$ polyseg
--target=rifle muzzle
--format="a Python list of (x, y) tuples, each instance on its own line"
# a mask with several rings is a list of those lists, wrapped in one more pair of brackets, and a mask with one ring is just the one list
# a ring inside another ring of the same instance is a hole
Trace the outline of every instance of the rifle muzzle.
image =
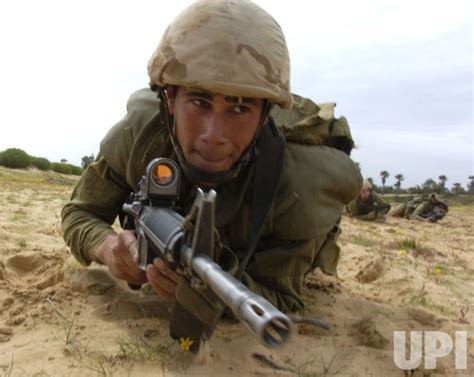
[(291, 319), (272, 305), (269, 301), (251, 291), (233, 276), (222, 270), (222, 268), (205, 255), (194, 255), (192, 258), (192, 251), (189, 249), (184, 252), (184, 259), (192, 265), (192, 269), (195, 273), (223, 302), (228, 307), (229, 307), (237, 319), (245, 325), (249, 331), (255, 335), (263, 345), (272, 348), (284, 344), (289, 338), (293, 329)]

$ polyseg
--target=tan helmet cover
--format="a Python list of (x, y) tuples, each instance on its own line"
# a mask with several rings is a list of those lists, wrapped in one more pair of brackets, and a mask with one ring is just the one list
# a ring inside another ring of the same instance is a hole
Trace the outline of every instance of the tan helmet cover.
[(361, 189), (367, 189), (372, 190), (373, 187), (372, 186), (369, 180), (365, 179), (364, 179)]
[(188, 7), (169, 25), (148, 64), (148, 70), (151, 86), (177, 85), (191, 87), (239, 97), (264, 98), (276, 103), (285, 108), (290, 107), (292, 102), (290, 91), (290, 70), (289, 55), (284, 35), (279, 25), (267, 12), (252, 2), (245, 0), (200, 0)]

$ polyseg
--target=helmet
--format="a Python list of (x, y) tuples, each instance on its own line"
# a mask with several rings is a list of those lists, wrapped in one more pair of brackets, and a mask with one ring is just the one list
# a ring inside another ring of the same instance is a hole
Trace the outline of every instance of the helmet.
[(290, 90), (290, 70), (289, 55), (284, 35), (278, 23), (264, 10), (252, 2), (245, 0), (200, 0), (185, 9), (167, 28), (158, 47), (147, 64), (151, 88), (169, 85), (186, 86), (239, 97), (263, 98), (277, 104), (284, 108), (290, 108), (292, 101)]
[(365, 179), (364, 179), (361, 189), (367, 189), (372, 190), (372, 185), (369, 180)]

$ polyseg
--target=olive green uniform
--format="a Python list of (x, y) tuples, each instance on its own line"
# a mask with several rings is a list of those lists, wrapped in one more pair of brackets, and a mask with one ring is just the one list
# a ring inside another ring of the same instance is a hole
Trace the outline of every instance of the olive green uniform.
[(436, 207), (437, 203), (428, 199), (424, 200), (420, 198), (416, 198), (413, 200), (402, 204), (396, 208), (392, 214), (392, 216), (397, 217), (403, 217), (409, 219), (426, 220), (426, 218), (433, 216), (434, 212), (434, 208)]
[[(312, 268), (319, 266), (328, 273), (335, 273), (339, 254), (332, 230), (339, 220), (343, 207), (358, 194), (362, 181), (358, 169), (349, 157), (337, 149), (325, 146), (313, 146), (288, 142), (285, 151), (283, 170), (276, 198), (270, 210), (255, 252), (241, 280), (253, 291), (269, 300), (282, 311), (291, 311), (303, 308), (301, 292), (304, 277)], [(127, 105), (127, 115), (111, 129), (101, 143), (100, 152), (95, 162), (86, 169), (62, 212), (62, 222), (65, 239), (75, 257), (85, 266), (96, 260), (94, 254), (96, 249), (108, 235), (114, 232), (111, 227), (130, 191), (135, 191), (149, 161), (157, 157), (174, 157), (168, 130), (160, 120), (159, 103), (155, 94), (146, 88), (133, 94)], [(249, 235), (249, 218), (253, 176), (255, 164), (251, 163), (235, 180), (217, 187), (216, 222), (223, 244), (229, 246), (241, 260)], [(185, 182), (176, 209), (184, 215), (192, 203), (196, 188)]]
[(377, 217), (369, 218), (368, 214), (372, 212), (376, 211), (380, 208), (389, 206), (379, 195), (372, 191), (366, 201), (361, 200), (359, 196), (351, 202), (346, 206), (346, 210), (350, 217), (368, 221), (377, 219), (381, 215), (377, 212)]

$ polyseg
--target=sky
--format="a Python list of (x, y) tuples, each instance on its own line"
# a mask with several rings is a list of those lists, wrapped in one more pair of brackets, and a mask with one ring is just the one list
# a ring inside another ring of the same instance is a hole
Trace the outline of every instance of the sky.
[[(336, 101), (336, 115), (348, 118), (357, 147), (351, 157), (360, 164), (363, 175), (380, 184), (380, 172), (385, 169), (391, 174), (386, 184), (393, 184), (395, 174), (404, 174), (403, 188), (421, 184), (428, 178), (438, 180), (438, 175), (447, 175), (449, 188), (457, 181), (465, 187), (469, 176), (474, 174), (473, 84), (473, 8), (471, 0), (438, 1), (432, 0), (287, 1), (254, 0), (276, 19), (284, 31), (290, 52), (292, 91), (318, 102)], [(125, 115), (125, 105), (131, 93), (148, 85), (146, 66), (166, 27), (192, 1), (127, 0), (67, 0), (16, 0), (0, 3), (0, 151), (9, 148), (20, 148), (32, 155), (55, 161), (63, 159), (80, 166), (82, 155), (97, 154), (100, 141), (111, 127)]]

